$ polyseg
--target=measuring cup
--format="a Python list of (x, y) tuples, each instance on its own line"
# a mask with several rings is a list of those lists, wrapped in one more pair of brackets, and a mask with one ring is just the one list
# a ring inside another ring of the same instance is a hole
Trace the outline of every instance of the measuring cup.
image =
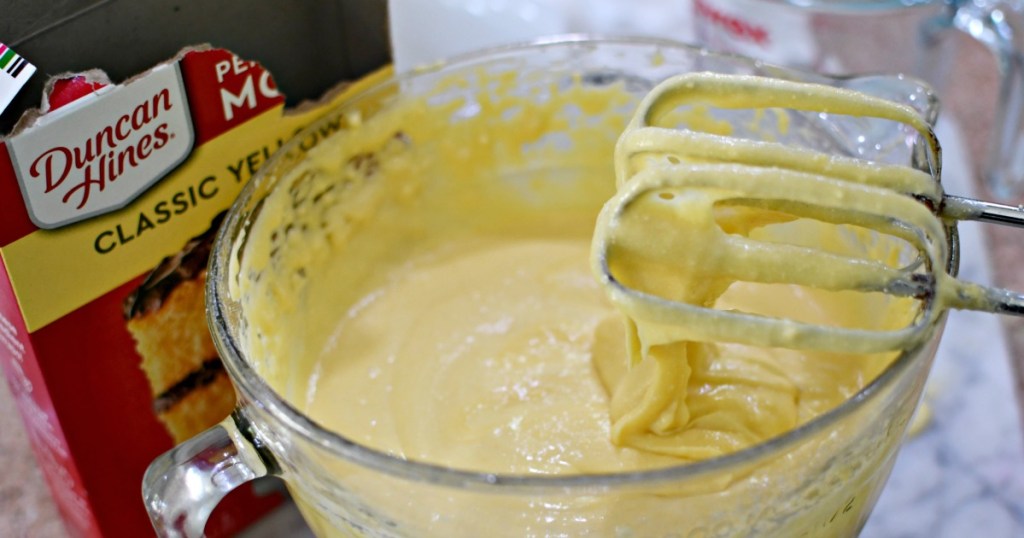
[[(395, 151), (421, 144), (428, 155), (440, 150), (462, 123), (488, 110), (489, 139), (463, 147), (494, 165), (474, 172), (481, 185), (502, 181), (503, 194), (526, 197), (532, 211), (515, 218), (539, 218), (545, 215), (581, 214), (588, 227), (614, 188), (613, 145), (641, 99), (657, 83), (679, 73), (705, 70), (763, 75), (848, 86), (906, 103), (933, 119), (936, 104), (928, 87), (912, 80), (887, 77), (842, 80), (774, 67), (731, 55), (719, 55), (665, 40), (565, 38), (480, 53), (388, 80), (353, 95), (285, 146), (246, 187), (228, 215), (215, 244), (208, 276), (208, 313), (214, 338), (238, 394), (238, 408), (227, 420), (156, 459), (145, 474), (144, 503), (160, 536), (199, 536), (209, 512), (232, 488), (263, 475), (281, 476), (313, 531), (322, 536), (450, 537), (597, 536), (692, 537), (729, 536), (854, 536), (862, 528), (885, 483), (928, 374), (945, 317), (940, 317), (921, 344), (902, 352), (872, 381), (842, 404), (780, 436), (722, 457), (634, 472), (551, 475), (476, 472), (396, 457), (347, 438), (344, 431), (328, 431), (304, 413), (301, 402), (315, 368), (300, 358), (308, 341), (275, 325), (272, 333), (254, 333), (260, 319), (289, 316), (289, 328), (324, 322), (302, 307), (306, 299), (332, 304), (347, 283), (314, 281), (317, 249), (331, 248), (331, 242), (304, 241), (293, 248), (260, 248), (292, 224), (276, 203), (284, 200), (333, 213), (364, 209), (368, 182), (340, 181), (328, 197), (309, 190), (308, 152), (327, 149), (358, 168), (374, 161), (363, 147), (379, 119), (390, 129), (419, 124), (417, 113), (389, 115), (395, 109), (436, 113), (415, 104), (458, 105), (442, 109), (451, 128), (430, 139), (389, 138)], [(768, 134), (842, 154), (909, 163), (915, 149), (904, 132), (815, 116)], [(559, 92), (613, 91), (625, 97), (598, 107), (593, 100), (549, 109), (538, 117), (495, 108), (499, 91), (512, 92), (520, 103), (543, 103)], [(294, 306), (285, 311), (261, 311), (257, 305), (287, 283), (259, 268), (301, 259), (301, 270), (284, 278), (301, 286), (279, 298)], [(535, 128), (537, 143), (511, 151), (500, 143), (504, 133)], [(567, 146), (566, 129), (582, 129), (599, 150), (580, 155)], [(253, 352), (263, 338), (293, 340), (276, 354)], [(423, 188), (446, 172), (403, 161), (424, 178)], [(950, 225), (950, 271), (957, 266), (954, 224)], [(560, 230), (539, 226), (536, 233), (557, 234)]]
[(929, 81), (941, 95), (950, 78), (959, 76), (962, 71), (952, 60), (953, 34), (961, 33), (971, 37), (992, 52), (999, 75), (999, 88), (995, 104), (994, 123), (983, 171), (988, 185), (998, 197), (1010, 197), (1024, 192), (1024, 58), (1024, 46), (1019, 35), (1024, 29), (1024, 4), (1018, 1), (972, 0), (693, 0), (693, 18), (698, 41), (714, 49), (738, 53), (772, 62), (833, 75), (852, 75), (870, 73), (905, 73)]

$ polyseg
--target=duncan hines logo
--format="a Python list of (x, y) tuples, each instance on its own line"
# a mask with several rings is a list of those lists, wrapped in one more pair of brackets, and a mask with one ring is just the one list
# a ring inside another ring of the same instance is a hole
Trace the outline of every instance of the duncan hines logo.
[(9, 139), (8, 143), (16, 172), (31, 220), (40, 228), (53, 229), (124, 207), (171, 171), (187, 157), (191, 150), (194, 138), (189, 110), (177, 62), (157, 68), (126, 85), (113, 86), (88, 104), (52, 118), (44, 116), (38, 124)]

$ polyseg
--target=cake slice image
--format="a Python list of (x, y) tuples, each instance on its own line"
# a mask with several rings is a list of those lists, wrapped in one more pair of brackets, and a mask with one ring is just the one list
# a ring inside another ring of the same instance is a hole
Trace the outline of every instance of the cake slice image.
[(149, 382), (153, 399), (153, 412), (178, 444), (220, 421), (230, 413), (235, 403), (235, 393), (213, 344), (205, 318), (205, 285), (206, 267), (214, 237), (223, 217), (222, 213), (215, 218), (206, 232), (189, 240), (181, 251), (164, 259), (125, 300), (125, 315), (128, 330), (136, 342), (136, 348), (141, 358), (141, 367)]

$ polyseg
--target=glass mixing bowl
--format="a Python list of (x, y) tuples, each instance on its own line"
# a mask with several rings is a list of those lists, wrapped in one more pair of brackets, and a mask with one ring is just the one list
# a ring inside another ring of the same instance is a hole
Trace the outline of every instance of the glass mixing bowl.
[[(545, 152), (488, 156), (496, 168), (478, 171), (499, 181), (531, 181), (531, 189), (509, 185), (508, 195), (534, 196), (537, 211), (577, 211), (593, 216), (613, 190), (612, 153), (614, 142), (640, 98), (662, 79), (691, 70), (754, 74), (849, 87), (908, 104), (934, 122), (937, 106), (929, 87), (909, 79), (890, 77), (838, 79), (773, 67), (738, 56), (720, 55), (669, 41), (568, 37), (479, 53), (382, 82), (345, 98), (338, 108), (296, 136), (252, 180), (232, 208), (217, 239), (208, 276), (208, 313), (214, 338), (239, 395), (237, 409), (227, 420), (155, 460), (145, 476), (144, 499), (158, 534), (198, 536), (212, 508), (235, 486), (263, 475), (281, 476), (311, 527), (318, 535), (407, 537), (522, 536), (708, 537), (715, 536), (854, 536), (860, 531), (885, 483), (927, 377), (941, 331), (940, 321), (922, 346), (902, 352), (880, 375), (841, 405), (778, 437), (735, 453), (693, 463), (636, 472), (551, 476), (498, 474), (468, 471), (394, 457), (321, 427), (294, 404), (312, 372), (281, 357), (254, 356), (246, 346), (252, 313), (247, 297), (237, 294), (239, 279), (262, 277), (239, 272), (264, 218), (267, 197), (288, 188), (298, 203), (318, 203), (302, 194), (300, 168), (310, 151), (327, 146), (342, 153), (375, 118), (411, 101), (462, 104), (450, 109), (452, 125), (480, 112), (499, 81), (523, 99), (546, 100), (561, 91), (616, 88), (627, 98), (610, 108), (572, 106), (553, 109), (550, 118), (532, 118), (531, 129), (550, 129), (537, 138), (547, 144), (567, 144), (558, 131), (585, 124), (591, 139), (605, 142), (608, 150), (543, 162)], [(780, 131), (770, 121), (746, 134), (771, 137), (833, 153), (907, 164), (920, 161), (919, 143), (910, 132), (888, 123), (816, 114), (798, 114)], [(360, 203), (359, 186), (339, 185), (338, 208)], [(567, 190), (546, 185), (565, 180), (566, 173), (594, 188)], [(298, 256), (325, 245), (263, 252), (267, 257)], [(520, 115), (493, 113), (494, 129), (528, 128), (507, 123)], [(957, 266), (955, 228), (950, 227), (950, 271)], [(264, 377), (270, 368), (290, 379), (272, 386)], [(734, 117), (734, 125), (749, 125), (752, 117)], [(480, 144), (470, 151), (490, 151), (498, 145)], [(432, 144), (431, 140), (404, 140), (405, 144)]]

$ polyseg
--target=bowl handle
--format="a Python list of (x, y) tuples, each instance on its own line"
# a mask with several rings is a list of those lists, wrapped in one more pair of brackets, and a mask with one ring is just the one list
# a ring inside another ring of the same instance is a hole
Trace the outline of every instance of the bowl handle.
[(275, 472), (277, 466), (270, 454), (256, 441), (248, 421), (237, 408), (232, 414), (220, 423), (161, 455), (151, 463), (144, 474), (142, 492), (146, 508), (157, 535), (161, 537), (201, 537), (210, 514), (223, 497), (244, 483)]

